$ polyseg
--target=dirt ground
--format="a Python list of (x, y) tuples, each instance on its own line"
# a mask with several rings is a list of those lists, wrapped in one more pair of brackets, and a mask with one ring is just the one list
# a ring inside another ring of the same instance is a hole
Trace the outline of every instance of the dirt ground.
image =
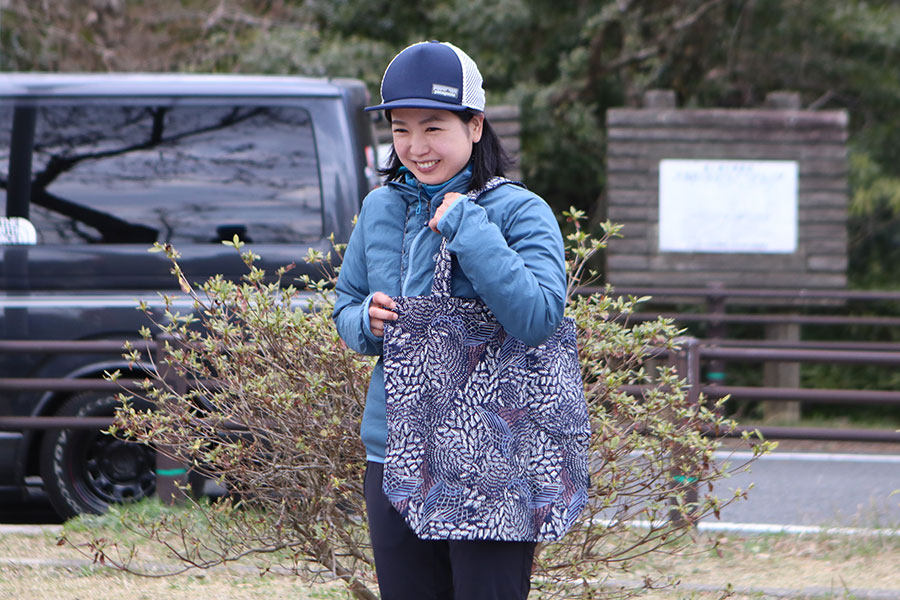
[[(610, 593), (619, 585), (627, 587), (638, 583), (645, 574), (676, 576), (681, 582), (680, 588), (646, 594), (649, 600), (704, 600), (728, 597), (737, 599), (782, 598), (870, 598), (875, 599), (900, 598), (900, 538), (887, 536), (854, 537), (848, 536), (726, 536), (699, 539), (697, 549), (718, 541), (716, 551), (690, 552), (682, 557), (660, 557), (635, 566), (633, 577), (605, 583), (603, 589)], [(43, 528), (31, 534), (0, 532), (0, 600), (75, 600), (168, 599), (177, 600), (291, 598), (302, 600), (349, 598), (337, 584), (307, 586), (290, 577), (272, 575), (260, 576), (250, 562), (208, 572), (195, 572), (168, 578), (137, 577), (93, 564), (70, 548), (57, 546), (55, 529)], [(542, 598), (541, 582), (536, 580), (531, 598)]]
[[(616, 589), (638, 586), (644, 576), (670, 576), (681, 583), (678, 588), (649, 592), (641, 597), (651, 600), (753, 600), (773, 598), (900, 600), (900, 537), (893, 535), (870, 536), (824, 535), (765, 535), (707, 534), (698, 539), (695, 550), (716, 545), (715, 551), (690, 551), (679, 557), (663, 556), (636, 565), (628, 577), (596, 583), (594, 588), (615, 596)], [(157, 600), (162, 599), (181, 600), (290, 598), (300, 600), (351, 598), (339, 584), (306, 585), (291, 576), (263, 575), (249, 561), (224, 569), (205, 572), (195, 571), (173, 577), (158, 578), (138, 577), (95, 564), (68, 547), (56, 546), (58, 527), (50, 526), (18, 529), (0, 526), (0, 600)], [(900, 455), (900, 444), (783, 440), (775, 452), (822, 452), (888, 454)], [(723, 448), (746, 449), (746, 444), (736, 440), (724, 440)], [(535, 580), (531, 599), (544, 598), (541, 581)]]

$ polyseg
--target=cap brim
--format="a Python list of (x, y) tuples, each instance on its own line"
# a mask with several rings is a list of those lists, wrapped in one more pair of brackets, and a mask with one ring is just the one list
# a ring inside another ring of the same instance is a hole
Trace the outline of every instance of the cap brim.
[(456, 112), (460, 112), (471, 109), (469, 107), (452, 103), (445, 102), (422, 98), (410, 98), (408, 99), (400, 99), (365, 108), (364, 111), (387, 110), (402, 108), (420, 108), (446, 110)]

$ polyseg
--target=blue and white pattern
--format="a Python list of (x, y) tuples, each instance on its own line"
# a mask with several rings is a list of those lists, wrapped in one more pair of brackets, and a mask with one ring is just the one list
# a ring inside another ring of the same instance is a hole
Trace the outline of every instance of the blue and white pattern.
[(482, 301), (449, 296), (451, 258), (444, 242), (436, 259), (435, 282), (430, 296), (395, 298), (399, 320), (385, 324), (384, 359), (388, 430), (383, 490), (417, 535), (424, 539), (485, 539), (515, 541), (557, 540), (569, 529), (587, 502), (589, 423), (576, 344), (574, 322), (567, 317), (547, 342), (532, 348), (506, 333)]

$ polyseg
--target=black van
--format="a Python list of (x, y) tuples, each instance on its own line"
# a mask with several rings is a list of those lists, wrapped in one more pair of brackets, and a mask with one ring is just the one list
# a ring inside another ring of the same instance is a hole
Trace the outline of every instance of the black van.
[[(138, 298), (159, 303), (158, 292), (176, 288), (166, 257), (147, 250), (155, 242), (170, 242), (179, 250), (188, 279), (199, 282), (218, 272), (235, 279), (246, 271), (236, 252), (220, 243), (238, 234), (270, 269), (302, 259), (309, 247), (329, 250), (328, 233), (345, 242), (363, 196), (376, 182), (376, 161), (371, 122), (362, 110), (368, 99), (364, 85), (352, 80), (252, 76), (165, 74), (0, 74), (0, 174), (6, 200), (0, 226), (0, 416), (109, 416), (115, 408), (114, 392), (50, 392), (15, 383), (38, 378), (101, 378), (104, 372), (127, 367), (119, 352), (55, 353), (2, 350), (3, 341), (133, 340), (147, 317), (137, 310)], [(118, 441), (97, 431), (76, 429), (22, 430), (0, 428), (0, 503), (16, 502), (44, 492), (61, 517), (104, 510), (109, 503), (142, 498), (155, 490), (154, 457), (148, 448)]]

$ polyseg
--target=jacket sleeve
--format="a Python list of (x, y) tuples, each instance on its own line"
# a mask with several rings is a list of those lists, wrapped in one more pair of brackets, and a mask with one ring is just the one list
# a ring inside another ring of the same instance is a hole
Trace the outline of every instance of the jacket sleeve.
[(564, 247), (559, 227), (550, 207), (540, 198), (527, 192), (516, 193), (501, 209), (503, 230), (489, 219), (485, 208), (473, 202), (461, 199), (445, 212), (437, 227), (448, 242), (448, 248), (456, 255), (459, 266), (472, 284), (477, 295), (484, 301), (507, 331), (530, 346), (537, 346), (551, 336), (563, 318), (566, 284)]
[(366, 207), (364, 203), (345, 252), (335, 290), (336, 298), (333, 315), (339, 335), (349, 347), (358, 352), (369, 355), (382, 355), (383, 341), (371, 332), (368, 310), (373, 292), (368, 289), (368, 268), (366, 260), (364, 232), (364, 223)]

